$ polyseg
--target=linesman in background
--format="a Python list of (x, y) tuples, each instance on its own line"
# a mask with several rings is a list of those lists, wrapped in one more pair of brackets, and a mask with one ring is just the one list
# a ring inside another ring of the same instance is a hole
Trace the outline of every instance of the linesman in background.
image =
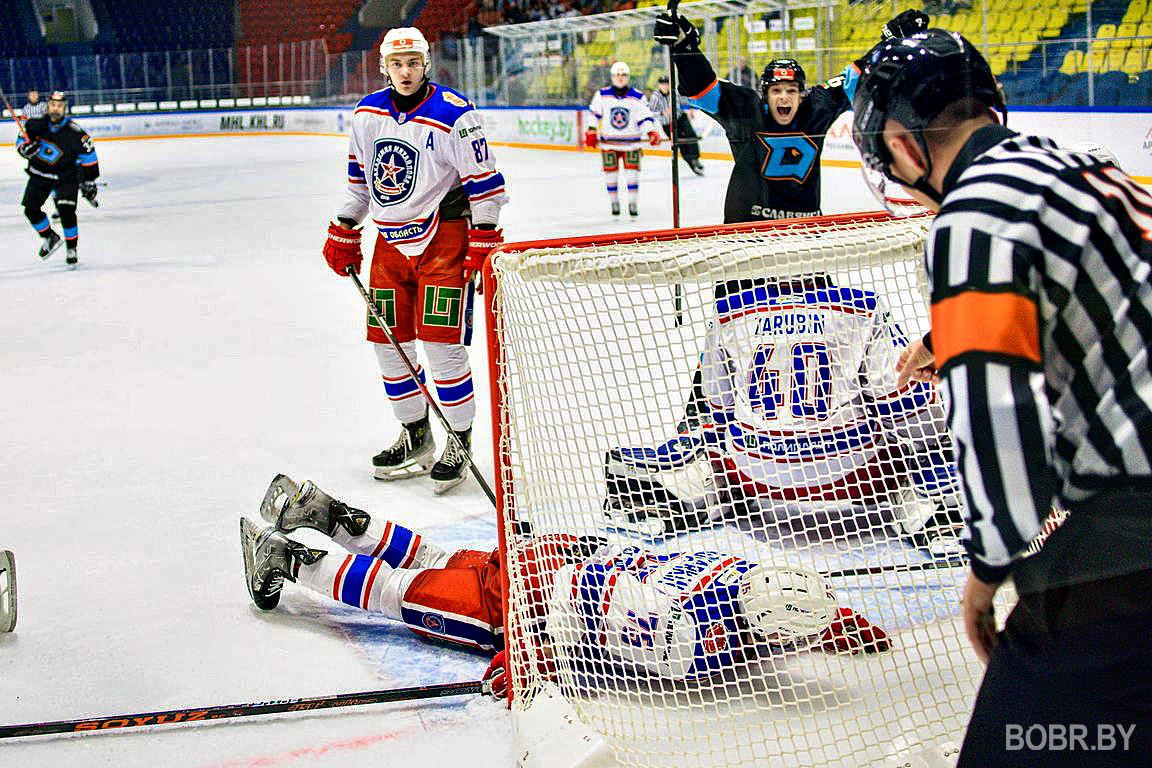
[(38, 89), (33, 88), (28, 90), (27, 95), (27, 101), (22, 108), (21, 112), (23, 116), (24, 120), (46, 116), (47, 110), (47, 104), (41, 99)]
[[(17, 137), (16, 151), (28, 161), (26, 172), (29, 178), (22, 201), (26, 218), (41, 237), (39, 256), (45, 260), (65, 242), (67, 246), (66, 263), (74, 267), (78, 261), (78, 239), (77, 202), (80, 194), (94, 207), (98, 205), (96, 180), (100, 172), (95, 148), (91, 137), (68, 116), (68, 102), (64, 93), (55, 90), (48, 98), (46, 116), (28, 120), (24, 127), (27, 139), (22, 134)], [(63, 239), (52, 227), (42, 208), (50, 194), (54, 199), (63, 230)]]
[[(681, 111), (676, 121), (676, 137), (679, 147), (679, 153), (691, 170), (698, 176), (704, 175), (704, 169), (700, 161), (700, 152), (699, 139), (686, 112)], [(672, 120), (669, 76), (661, 75), (658, 79), (657, 90), (651, 92), (647, 98), (649, 108), (659, 121), (666, 135), (672, 137)]]
[[(866, 167), (905, 188), (919, 202), (938, 212), (927, 241), (933, 347), (969, 509), (965, 538), (971, 568), (963, 596), (964, 626), (977, 655), (988, 664), (959, 759), (960, 767), (1152, 765), (1152, 430), (1152, 376), (1149, 371), (1152, 320), (1152, 195), (1113, 165), (1086, 153), (1062, 149), (1047, 138), (1019, 135), (1001, 124), (993, 110), (1005, 106), (986, 60), (961, 35), (934, 29), (886, 43), (868, 57), (855, 99), (854, 137)], [(993, 597), (1009, 577), (1021, 597), (999, 634), (993, 618)], [(1043, 529), (1053, 503), (1070, 511), (1034, 556), (1023, 553)]]

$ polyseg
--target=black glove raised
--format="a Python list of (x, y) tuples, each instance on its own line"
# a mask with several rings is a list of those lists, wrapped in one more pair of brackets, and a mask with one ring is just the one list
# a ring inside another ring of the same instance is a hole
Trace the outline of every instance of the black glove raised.
[(881, 31), (881, 40), (888, 40), (893, 38), (902, 39), (926, 30), (929, 25), (929, 18), (922, 10), (909, 9), (899, 14), (884, 25)]
[(681, 50), (699, 50), (700, 34), (691, 22), (684, 16), (665, 12), (656, 17), (653, 37), (657, 43), (669, 46), (673, 46)]
[(36, 155), (40, 147), (39, 139), (19, 144), (16, 149), (19, 154), (26, 159), (30, 159)]
[(97, 199), (98, 189), (95, 181), (85, 181), (80, 183), (79, 188), (81, 194), (88, 203), (94, 207), (100, 207)]

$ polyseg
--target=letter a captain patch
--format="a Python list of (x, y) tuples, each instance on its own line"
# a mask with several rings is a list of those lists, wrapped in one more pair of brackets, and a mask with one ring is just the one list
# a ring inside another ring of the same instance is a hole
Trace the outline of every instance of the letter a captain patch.
[[(395, 293), (394, 289), (371, 288), (372, 299), (379, 314), (383, 317), (389, 328), (395, 328), (396, 324), (395, 309)], [(370, 311), (368, 314), (368, 325), (371, 327), (380, 327)]]
[(423, 324), (427, 326), (446, 327), (456, 328), (460, 326), (462, 301), (462, 288), (428, 285), (425, 289), (423, 305)]

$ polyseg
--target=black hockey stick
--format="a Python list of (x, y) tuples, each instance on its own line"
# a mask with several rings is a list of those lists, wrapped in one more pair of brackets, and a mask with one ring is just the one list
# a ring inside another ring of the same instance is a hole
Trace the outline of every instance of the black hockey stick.
[(428, 404), (447, 433), (448, 439), (456, 442), (457, 446), (466, 458), (470, 471), (494, 507), (499, 508), (494, 493), (480, 472), (474, 461), (470, 451), (466, 449), (450, 425), (440, 407), (431, 394), (425, 383), (421, 381), (414, 365), (403, 350), (389, 327), (382, 317), (353, 267), (349, 266), (347, 272), (354, 282), (373, 317), (398, 355)]
[(322, 709), (465, 695), (483, 694), (490, 695), (489, 684), (481, 682), (460, 682), (317, 697), (127, 714), (81, 719), (0, 726), (0, 739), (26, 737), (66, 733), (90, 733), (114, 731), (143, 726), (173, 725), (287, 712), (304, 712)]
[[(678, 83), (674, 46), (669, 46), (668, 55), (669, 59), (670, 111), (670, 134), (672, 162), (672, 212), (674, 229), (680, 229), (679, 190), (679, 176), (678, 165), (679, 159), (678, 128), (679, 110)], [(683, 284), (675, 283), (673, 289), (674, 320), (676, 326), (683, 326), (683, 314), (684, 292)], [(675, 19), (680, 0), (669, 0), (667, 8), (670, 16)]]
[(967, 559), (958, 556), (917, 563), (897, 564), (886, 564), (830, 571), (820, 572), (822, 576), (829, 579), (848, 578), (889, 573), (918, 572), (967, 567)]

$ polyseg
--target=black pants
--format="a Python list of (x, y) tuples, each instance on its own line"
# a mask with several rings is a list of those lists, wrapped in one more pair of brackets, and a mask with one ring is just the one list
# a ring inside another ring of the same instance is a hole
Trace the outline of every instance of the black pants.
[(992, 655), (976, 701), (957, 768), (1014, 768), (1020, 766), (1087, 768), (1152, 766), (1152, 570), (1022, 596), (1012, 613)]
[[(699, 139), (687, 115), (682, 113), (676, 123), (677, 146), (680, 154), (687, 163), (691, 164), (700, 158)], [(668, 126), (665, 126), (665, 131), (668, 132)]]
[(58, 182), (30, 175), (22, 200), (25, 216), (32, 225), (42, 236), (46, 236), (51, 229), (49, 221), (41, 208), (50, 195), (54, 196), (56, 208), (60, 215), (60, 220), (66, 242), (68, 248), (75, 248), (78, 242), (77, 202), (78, 198), (78, 181), (62, 181)]

